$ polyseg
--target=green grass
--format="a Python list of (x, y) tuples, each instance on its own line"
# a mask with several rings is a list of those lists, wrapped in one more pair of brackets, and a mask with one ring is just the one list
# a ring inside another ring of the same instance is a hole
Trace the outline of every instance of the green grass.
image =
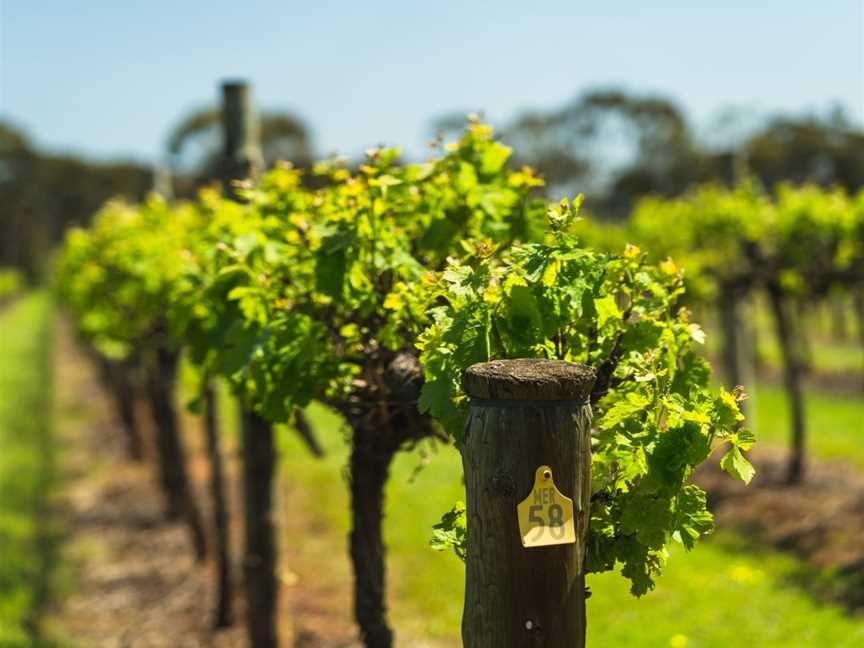
[[(860, 373), (864, 368), (864, 350), (860, 343), (860, 335), (857, 329), (858, 324), (851, 301), (847, 299), (844, 303), (845, 319), (847, 323), (847, 339), (840, 341), (834, 338), (832, 331), (831, 317), (827, 304), (810, 305), (802, 321), (809, 341), (813, 370), (823, 373)], [(766, 304), (761, 303), (756, 310), (756, 325), (761, 333), (759, 343), (760, 358), (774, 366), (781, 367), (781, 353), (776, 337), (775, 324)]]
[(733, 535), (721, 534), (688, 554), (679, 549), (673, 551), (667, 568), (655, 591), (640, 599), (632, 599), (618, 574), (605, 574), (588, 579), (594, 596), (588, 601), (589, 641), (594, 646), (637, 646), (709, 647), (756, 646), (761, 647), (860, 646), (864, 641), (864, 620), (849, 619), (838, 607), (819, 604), (791, 583), (804, 571), (796, 560), (778, 553), (746, 545)]
[[(828, 460), (844, 460), (864, 469), (864, 395), (835, 395), (823, 389), (807, 386), (805, 392), (807, 439), (813, 458)], [(839, 342), (830, 340), (830, 322), (824, 309), (812, 313), (806, 322), (810, 338), (813, 369), (820, 373), (844, 373), (861, 372), (864, 367), (864, 350), (856, 340), (857, 331), (851, 329), (849, 341)], [(791, 436), (788, 403), (781, 385), (761, 382), (754, 387), (749, 386), (755, 402), (755, 430), (759, 441), (786, 446)], [(758, 342), (760, 359), (777, 369), (781, 368), (781, 360), (771, 318), (764, 304), (759, 304), (754, 311), (760, 333)], [(709, 313), (705, 318), (708, 334), (705, 351), (708, 357), (716, 359), (713, 364), (720, 370), (719, 356), (721, 337)]]
[[(864, 349), (853, 340), (845, 342), (838, 342), (815, 336), (810, 340), (811, 350), (812, 371), (825, 374), (861, 372), (864, 367)], [(760, 329), (764, 332), (758, 340), (758, 348), (757, 352), (759, 361), (778, 370), (782, 367), (782, 360), (779, 345), (773, 332), (768, 329)], [(722, 338), (718, 329), (711, 327), (707, 329), (707, 341), (705, 349), (707, 355), (715, 359), (720, 357)]]
[(18, 269), (0, 267), (0, 304), (7, 300), (12, 298), (15, 294), (22, 290), (24, 283), (24, 279), (22, 274)]
[[(864, 368), (864, 349), (861, 345), (858, 331), (850, 325), (847, 339), (839, 341), (832, 338), (831, 327), (824, 309), (818, 309), (803, 321), (808, 339), (813, 370), (818, 373), (860, 373)], [(783, 365), (775, 328), (775, 324), (766, 304), (757, 300), (757, 305), (750, 312), (754, 318), (753, 328), (757, 331), (757, 354), (760, 361), (778, 369)], [(697, 319), (706, 327), (707, 339), (705, 350), (709, 357), (719, 358), (722, 344), (722, 337), (715, 312), (701, 312)], [(854, 324), (854, 314), (850, 306), (847, 320)]]
[[(811, 350), (813, 369), (822, 373), (844, 373), (861, 372), (864, 367), (864, 349), (853, 341), (845, 342), (836, 342), (829, 340), (816, 338), (811, 341), (812, 348)], [(759, 353), (761, 360), (775, 367), (780, 367), (782, 362), (779, 344), (773, 336), (759, 342)]]
[(48, 514), (50, 496), (55, 482), (55, 463), (52, 451), (51, 421), (52, 377), (51, 335), (52, 313), (49, 297), (43, 292), (29, 294), (0, 314), (0, 462), (0, 647), (39, 646), (49, 643), (41, 633), (41, 613), (51, 597), (57, 542), (56, 532)]
[[(823, 391), (810, 389), (805, 392), (805, 405), (807, 428), (807, 442), (812, 450), (812, 456), (819, 459), (849, 461), (864, 470), (864, 397), (835, 396)], [(789, 411), (785, 394), (780, 387), (761, 384), (754, 391), (754, 399), (756, 424), (755, 428), (758, 441), (787, 445), (790, 437)]]
[[(617, 574), (604, 574), (588, 579), (593, 595), (589, 602), (589, 640), (591, 646), (688, 646), (830, 646), (835, 647), (864, 645), (864, 621), (850, 619), (838, 607), (819, 604), (791, 583), (805, 568), (794, 559), (771, 551), (745, 548), (735, 536), (720, 535), (688, 554), (674, 548), (668, 567), (656, 590), (638, 601), (629, 595), (627, 582)], [(433, 552), (427, 547), (432, 525), (462, 495), (460, 459), (453, 447), (439, 447), (427, 465), (417, 472), (425, 458), (418, 452), (400, 454), (394, 465), (388, 489), (385, 535), (389, 549), (390, 591), (391, 620), (402, 640), (424, 637), (458, 643), (464, 583), (463, 564), (453, 555)], [(310, 493), (310, 499), (322, 503), (302, 512), (321, 533), (300, 548), (311, 556), (331, 556), (331, 560), (345, 560), (345, 535), (349, 522), (347, 485), (340, 476), (347, 462), (348, 448), (338, 418), (322, 408), (314, 406), (310, 415), (329, 453), (323, 461), (313, 461), (294, 435), (281, 434), (281, 473), (294, 487)]]

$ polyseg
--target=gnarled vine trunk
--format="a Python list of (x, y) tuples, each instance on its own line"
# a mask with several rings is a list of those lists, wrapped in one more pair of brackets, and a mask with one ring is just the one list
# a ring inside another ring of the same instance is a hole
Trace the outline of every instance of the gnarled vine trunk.
[(814, 365), (813, 356), (813, 350), (809, 337), (806, 333), (808, 329), (808, 310), (811, 306), (811, 302), (799, 298), (794, 301), (795, 308), (791, 308), (786, 311), (793, 314), (792, 324), (793, 336), (794, 341), (797, 346), (797, 356), (802, 374), (811, 371)]
[(119, 421), (126, 437), (127, 455), (133, 461), (142, 461), (144, 454), (142, 437), (135, 414), (136, 391), (134, 381), (134, 366), (128, 362), (113, 361), (97, 355), (97, 361), (99, 365), (105, 387), (109, 392)]
[(416, 357), (408, 353), (400, 353), (388, 358), (378, 358), (367, 367), (366, 388), (358, 390), (349, 400), (331, 403), (345, 418), (353, 431), (350, 461), (350, 481), (352, 528), (348, 538), (354, 576), (354, 611), (365, 645), (371, 648), (389, 648), (393, 643), (394, 634), (387, 621), (386, 606), (386, 549), (383, 539), (383, 527), (386, 483), (394, 456), (405, 445), (436, 434), (430, 419), (420, 414), (416, 404), (422, 384), (422, 369)]
[(358, 426), (353, 428), (353, 440), (350, 461), (351, 518), (352, 526), (349, 538), (350, 554), (354, 571), (354, 611), (365, 645), (374, 648), (389, 648), (393, 642), (393, 633), (388, 624), (386, 616), (385, 588), (385, 548), (383, 540), (384, 492), (390, 466), (396, 449), (386, 448), (380, 442), (383, 431), (370, 426)]
[(802, 383), (802, 366), (799, 356), (799, 347), (795, 342), (794, 316), (788, 300), (783, 294), (782, 289), (777, 284), (769, 284), (767, 287), (783, 361), (783, 378), (789, 404), (792, 428), (791, 451), (787, 475), (789, 483), (799, 483), (804, 479), (805, 467), (806, 438), (805, 429), (805, 407)]
[(230, 540), (228, 522), (229, 517), (225, 493), (224, 470), (219, 434), (219, 424), (217, 412), (217, 399), (213, 386), (208, 384), (205, 390), (204, 417), (204, 426), (211, 472), (210, 477), (210, 488), (214, 522), (217, 579), (217, 598), (214, 610), (213, 626), (218, 629), (232, 625), (233, 582), (231, 576), (230, 549)]
[(179, 434), (174, 398), (178, 359), (176, 352), (160, 347), (155, 351), (154, 356), (145, 368), (148, 396), (155, 424), (155, 433), (161, 485), (166, 498), (166, 514), (169, 519), (183, 518), (188, 528), (197, 560), (202, 560), (206, 555), (206, 540), (201, 516), (190, 489), (183, 446)]
[(245, 544), (243, 565), (247, 608), (247, 630), (252, 648), (274, 648), (278, 645), (275, 613), (277, 600), (276, 561), (276, 548), (272, 515), (272, 493), (276, 459), (272, 425), (254, 412), (246, 410), (241, 415), (243, 467), (243, 490), (245, 525)]

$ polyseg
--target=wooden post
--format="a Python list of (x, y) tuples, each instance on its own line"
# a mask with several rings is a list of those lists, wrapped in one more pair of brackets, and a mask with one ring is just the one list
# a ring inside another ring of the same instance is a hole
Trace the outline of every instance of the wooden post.
[(237, 199), (234, 181), (256, 178), (263, 165), (260, 145), (259, 124), (251, 101), (251, 87), (247, 83), (239, 81), (224, 82), (222, 86), (223, 102), (223, 151), (222, 174), (224, 191), (227, 196)]
[(217, 575), (217, 598), (213, 615), (213, 627), (217, 629), (230, 626), (233, 620), (232, 607), (234, 589), (231, 573), (230, 537), (228, 504), (225, 492), (225, 475), (220, 444), (217, 394), (211, 382), (205, 386), (205, 398), (203, 422), (210, 465), (210, 492), (213, 509), (212, 513), (215, 530), (216, 567)]
[[(534, 646), (549, 648), (582, 648), (585, 644), (585, 617), (584, 562), (591, 491), (590, 410), (589, 397), (596, 376), (591, 368), (558, 360), (523, 359), (495, 361), (472, 366), (464, 373), (463, 386), (472, 403), (462, 446), (468, 528), (466, 564), (466, 589), (462, 628), (463, 645), (467, 648), (510, 648)], [(538, 467), (549, 466), (558, 490), (574, 502), (575, 543), (523, 548), (516, 506), (532, 492)]]
[[(275, 572), (276, 566), (276, 545), (272, 520), (272, 492), (275, 469), (275, 449), (272, 426), (257, 414), (241, 404), (243, 487), (245, 541), (243, 562), (245, 591), (247, 602), (247, 631), (252, 648), (274, 648), (278, 644), (275, 618), (278, 590)], [(254, 179), (262, 168), (258, 122), (253, 109), (250, 86), (244, 82), (233, 81), (222, 84), (223, 107), (222, 111), (224, 144), (222, 174), (225, 195), (235, 200), (242, 200), (236, 190), (236, 181)]]
[(744, 386), (750, 397), (741, 403), (741, 410), (745, 417), (745, 425), (750, 429), (755, 429), (756, 422), (755, 377), (756, 348), (752, 327), (753, 309), (749, 303), (747, 297), (741, 290), (731, 286), (721, 286), (719, 297), (718, 312), (722, 336), (722, 358), (728, 387)]
[(174, 198), (173, 179), (170, 163), (165, 162), (154, 165), (153, 170), (153, 192), (159, 195), (167, 202), (173, 202)]

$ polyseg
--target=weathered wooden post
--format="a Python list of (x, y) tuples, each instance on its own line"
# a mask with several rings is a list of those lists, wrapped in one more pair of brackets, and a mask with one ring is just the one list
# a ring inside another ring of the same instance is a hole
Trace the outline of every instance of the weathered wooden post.
[(217, 392), (212, 383), (205, 385), (203, 421), (206, 443), (210, 464), (210, 494), (215, 535), (216, 553), (217, 596), (214, 608), (212, 624), (215, 629), (227, 627), (233, 623), (233, 595), (234, 589), (231, 568), (229, 513), (225, 489), (225, 473), (220, 442)]
[[(272, 516), (272, 486), (275, 469), (275, 451), (272, 425), (251, 410), (241, 405), (242, 466), (245, 538), (243, 564), (246, 599), (247, 630), (252, 648), (274, 648), (278, 645), (275, 614), (278, 589), (275, 572), (276, 562), (276, 547)], [(252, 103), (250, 85), (244, 82), (233, 81), (222, 84), (222, 113), (224, 144), (222, 179), (225, 195), (240, 201), (235, 182), (253, 178), (260, 172), (262, 165), (258, 122)]]
[(718, 308), (718, 313), (722, 339), (722, 360), (728, 384), (734, 387), (740, 385), (749, 390), (749, 398), (739, 404), (746, 419), (746, 426), (750, 429), (754, 429), (756, 422), (756, 403), (755, 396), (752, 392), (755, 385), (756, 357), (755, 332), (752, 325), (753, 309), (746, 287), (737, 282), (737, 285), (723, 285), (720, 289)]
[(592, 368), (558, 360), (522, 359), (481, 363), (466, 369), (462, 383), (471, 403), (462, 450), (466, 490), (468, 531), (466, 563), (466, 589), (462, 631), (465, 648), (513, 648), (518, 647), (573, 648), (585, 645), (584, 574), (583, 570), (591, 490), (590, 409), (589, 397), (596, 376)]
[(257, 116), (253, 108), (250, 85), (242, 81), (230, 81), (222, 84), (223, 160), (222, 176), (225, 195), (237, 199), (235, 181), (253, 178), (257, 176), (263, 165), (260, 144), (259, 124)]

